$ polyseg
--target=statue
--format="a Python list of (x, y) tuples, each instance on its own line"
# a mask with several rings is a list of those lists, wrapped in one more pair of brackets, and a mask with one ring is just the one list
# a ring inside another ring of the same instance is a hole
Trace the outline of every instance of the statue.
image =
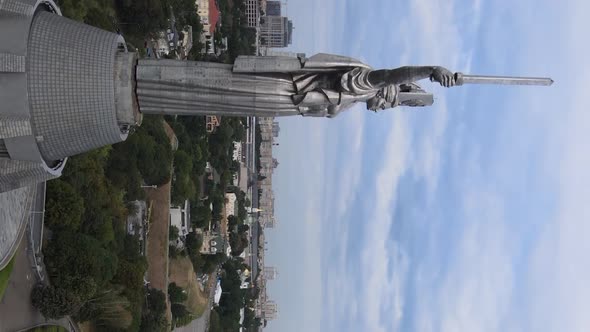
[(261, 116), (274, 117), (295, 115), (332, 118), (357, 103), (365, 103), (368, 110), (377, 111), (402, 106), (427, 106), (433, 104), (433, 96), (420, 88), (415, 82), (427, 78), (445, 87), (450, 87), (466, 83), (466, 79), (472, 79), (467, 83), (534, 84), (548, 84), (548, 79), (470, 76), (452, 72), (445, 68), (437, 66), (407, 66), (394, 69), (373, 70), (370, 66), (352, 58), (326, 54), (318, 54), (312, 57), (252, 56), (239, 56), (233, 65), (203, 62), (168, 60), (139, 60), (136, 71), (137, 94), (140, 111), (144, 113), (193, 115), (198, 114), (214, 114), (236, 116)]

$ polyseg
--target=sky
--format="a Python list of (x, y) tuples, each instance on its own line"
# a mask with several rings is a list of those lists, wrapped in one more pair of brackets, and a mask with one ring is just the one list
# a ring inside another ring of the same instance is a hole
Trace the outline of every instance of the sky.
[(533, 76), (551, 76), (556, 82), (550, 87), (465, 86), (446, 89), (426, 81), (421, 86), (435, 94), (435, 106), (421, 109), (395, 109), (372, 114), (360, 107), (341, 113), (336, 119), (300, 118), (281, 119), (280, 145), (275, 152), (280, 164), (273, 177), (278, 224), (275, 230), (267, 230), (267, 264), (279, 267), (279, 278), (269, 284), (269, 295), (279, 303), (279, 319), (269, 322), (267, 331), (590, 331), (590, 260), (586, 257), (590, 252), (590, 100), (586, 93), (590, 87), (587, 33), (590, 29), (590, 2), (583, 0), (473, 0), (289, 0), (288, 11), (295, 28), (291, 50), (311, 55), (322, 52), (352, 56), (378, 68), (393, 68), (404, 65), (438, 65), (466, 73)]

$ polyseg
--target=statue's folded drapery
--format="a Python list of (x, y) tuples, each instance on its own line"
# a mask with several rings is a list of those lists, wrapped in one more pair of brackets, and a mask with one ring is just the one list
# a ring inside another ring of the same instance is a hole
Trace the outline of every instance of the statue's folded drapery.
[(284, 57), (239, 57), (233, 65), (205, 62), (166, 60), (140, 60), (137, 67), (137, 93), (142, 113), (183, 114), (189, 115), (200, 114), (275, 116), (301, 115), (312, 116), (333, 116), (356, 102), (365, 101), (377, 93), (378, 89), (373, 88), (368, 79), (370, 67), (353, 59), (333, 55), (319, 54), (308, 59)]

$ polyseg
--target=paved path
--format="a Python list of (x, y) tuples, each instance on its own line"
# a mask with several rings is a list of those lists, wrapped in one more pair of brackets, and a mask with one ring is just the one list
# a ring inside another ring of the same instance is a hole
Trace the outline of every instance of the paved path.
[(20, 244), (17, 250), (15, 265), (4, 297), (0, 302), (0, 332), (11, 332), (16, 331), (42, 323), (56, 323), (63, 326), (68, 326), (67, 320), (55, 321), (45, 319), (38, 310), (33, 307), (30, 302), (30, 293), (37, 281), (35, 273), (27, 256), (27, 239), (25, 238)]
[(44, 182), (37, 184), (36, 191), (32, 205), (29, 220), (30, 218), (30, 227), (32, 244), (34, 248), (35, 253), (40, 253), (41, 249), (43, 233), (44, 221), (45, 208), (46, 192), (46, 182)]
[(32, 199), (31, 193), (33, 189), (28, 187), (24, 187), (11, 191), (0, 194), (0, 269), (4, 268), (9, 262), (17, 248), (26, 226), (27, 220), (27, 211), (31, 203)]

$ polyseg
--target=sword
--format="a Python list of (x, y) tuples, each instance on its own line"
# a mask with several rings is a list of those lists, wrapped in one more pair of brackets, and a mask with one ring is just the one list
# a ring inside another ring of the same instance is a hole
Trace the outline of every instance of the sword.
[(464, 84), (488, 84), (511, 85), (527, 85), (548, 86), (552, 85), (554, 81), (550, 78), (536, 77), (522, 77), (500, 76), (469, 75), (458, 72), (454, 74), (456, 86), (460, 86)]
[[(458, 72), (454, 74), (455, 82), (455, 86), (460, 86), (466, 84), (486, 84), (509, 85), (523, 85), (550, 86), (555, 82), (550, 78), (538, 77), (523, 77), (501, 76), (468, 75)], [(430, 106), (435, 102), (432, 94), (425, 91), (415, 84), (406, 86), (410, 88), (407, 90), (400, 91), (398, 95), (398, 102), (400, 106)], [(430, 81), (434, 81), (432, 77)]]

